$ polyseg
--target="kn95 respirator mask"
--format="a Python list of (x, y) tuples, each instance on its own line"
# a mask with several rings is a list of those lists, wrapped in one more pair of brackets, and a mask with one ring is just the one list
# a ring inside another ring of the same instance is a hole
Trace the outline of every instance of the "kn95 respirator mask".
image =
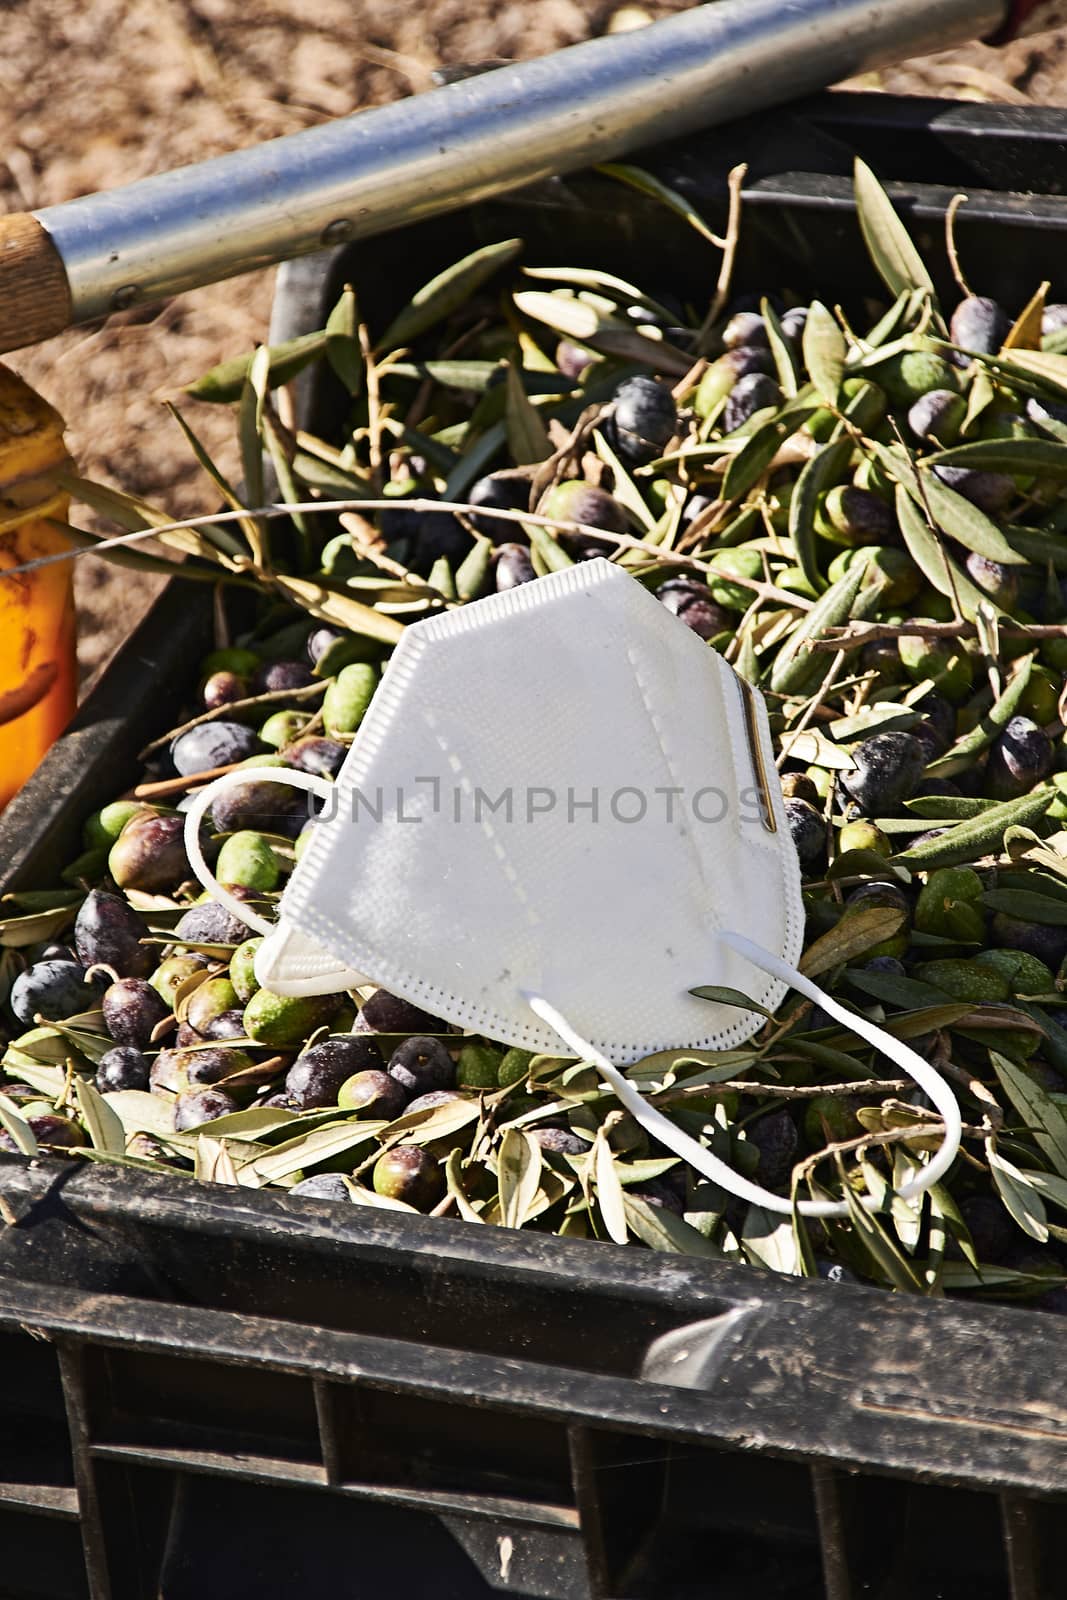
[[(309, 995), (378, 984), (450, 1023), (511, 1046), (588, 1059), (651, 1136), (738, 1196), (784, 1214), (791, 1204), (737, 1174), (648, 1103), (620, 1068), (658, 1050), (730, 1049), (750, 1038), (791, 987), (875, 1045), (921, 1087), (944, 1119), (944, 1142), (900, 1194), (918, 1195), (943, 1175), (959, 1147), (960, 1111), (944, 1079), (910, 1048), (822, 992), (797, 970), (804, 930), (799, 866), (786, 819), (763, 700), (725, 661), (618, 566), (599, 558), (413, 624), (396, 648), (336, 782), (279, 768), (245, 769), (214, 781), (195, 796), (185, 821), (188, 857), (211, 894), (265, 938), (255, 962), (258, 981), (281, 995)], [(326, 801), (271, 924), (216, 882), (202, 857), (200, 823), (220, 789), (252, 777), (306, 789)], [(693, 996), (698, 985), (741, 991), (759, 1010)], [(846, 1215), (844, 1203), (815, 1201), (798, 1205), (804, 1215)]]

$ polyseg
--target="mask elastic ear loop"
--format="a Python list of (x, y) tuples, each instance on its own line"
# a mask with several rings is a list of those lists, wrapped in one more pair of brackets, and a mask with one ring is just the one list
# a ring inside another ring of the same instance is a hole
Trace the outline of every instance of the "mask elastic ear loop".
[[(836, 1021), (865, 1037), (912, 1077), (934, 1103), (943, 1118), (946, 1132), (939, 1151), (918, 1176), (901, 1187), (898, 1195), (905, 1200), (920, 1196), (941, 1178), (956, 1157), (961, 1137), (961, 1117), (957, 1101), (943, 1078), (914, 1051), (873, 1024), (840, 1005), (790, 965), (739, 934), (724, 931), (720, 936), (724, 942), (772, 976), (787, 982), (806, 997), (819, 1002)], [(792, 1203), (741, 1176), (647, 1102), (635, 1085), (573, 1028), (549, 1002), (534, 993), (524, 995), (533, 1012), (551, 1027), (581, 1059), (591, 1061), (622, 1103), (646, 1132), (734, 1196), (780, 1215), (793, 1215)], [(798, 1201), (795, 1210), (805, 1217), (842, 1217), (850, 1215), (846, 1202)], [(867, 1209), (877, 1209), (878, 1204), (869, 1194), (858, 1198)]]
[(184, 845), (189, 862), (198, 880), (214, 899), (253, 930), (266, 936), (276, 933), (276, 924), (269, 922), (218, 882), (207, 865), (200, 843), (200, 824), (214, 798), (223, 790), (244, 785), (251, 781), (267, 781), (306, 791), (327, 800), (336, 794), (335, 785), (319, 775), (300, 772), (295, 770), (263, 767), (243, 769), (225, 774), (214, 780), (194, 796), (186, 814), (184, 833)]

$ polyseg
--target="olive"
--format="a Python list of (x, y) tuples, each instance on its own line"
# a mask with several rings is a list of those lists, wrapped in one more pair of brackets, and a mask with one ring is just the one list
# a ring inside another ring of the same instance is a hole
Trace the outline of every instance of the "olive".
[(926, 764), (925, 753), (919, 741), (905, 732), (888, 732), (873, 735), (852, 748), (854, 768), (841, 774), (841, 784), (848, 795), (866, 815), (892, 815), (903, 802), (914, 794)]
[(826, 846), (826, 827), (821, 815), (808, 800), (800, 798), (788, 798), (784, 803), (787, 824), (802, 867), (812, 866), (824, 857)]
[(176, 1131), (185, 1131), (213, 1121), (238, 1109), (236, 1101), (223, 1091), (213, 1088), (204, 1088), (179, 1094), (174, 1103), (174, 1126)]
[(998, 354), (1011, 327), (1011, 320), (995, 300), (982, 296), (968, 296), (955, 307), (950, 324), (950, 339), (967, 351), (991, 355)]
[(556, 348), (554, 359), (558, 370), (573, 382), (579, 382), (590, 365), (597, 359), (593, 352), (566, 340), (561, 340)]
[(786, 338), (796, 347), (801, 345), (809, 314), (808, 308), (801, 306), (789, 309), (782, 316), (780, 320), (781, 329)]
[(769, 346), (769, 340), (765, 320), (760, 314), (750, 311), (738, 311), (730, 318), (723, 330), (722, 341), (726, 349), (756, 346)]
[(388, 1073), (410, 1095), (422, 1094), (428, 1091), (453, 1087), (456, 1079), (455, 1063), (442, 1042), (438, 1038), (414, 1035), (401, 1043), (391, 1055), (387, 1069)]
[(408, 1096), (400, 1084), (386, 1073), (377, 1069), (359, 1071), (345, 1080), (337, 1093), (337, 1103), (342, 1109), (354, 1111), (358, 1116), (391, 1120), (400, 1115), (407, 1103)]
[(762, 375), (773, 378), (776, 371), (772, 354), (767, 348), (741, 347), (727, 352), (711, 365), (702, 377), (693, 400), (696, 411), (702, 416), (708, 416), (732, 391), (739, 381), (749, 376)]
[(191, 907), (179, 920), (175, 929), (175, 940), (181, 943), (213, 945), (240, 945), (248, 936), (248, 926), (219, 903), (205, 900)]
[(821, 798), (818, 789), (810, 776), (801, 772), (787, 772), (782, 775), (781, 786), (783, 796), (788, 799), (796, 798), (804, 801), (813, 806), (818, 806)]
[(201, 690), (201, 700), (206, 710), (216, 710), (233, 702), (246, 698), (250, 692), (248, 680), (232, 672), (220, 671), (208, 677)]
[(134, 1046), (120, 1045), (106, 1052), (97, 1064), (95, 1079), (95, 1086), (100, 1093), (128, 1090), (146, 1091), (149, 1085), (149, 1064), (142, 1052)]
[(758, 410), (779, 405), (782, 398), (781, 391), (775, 379), (761, 373), (751, 373), (737, 381), (730, 392), (723, 413), (723, 429), (728, 434), (742, 427)]
[(796, 1125), (788, 1110), (782, 1109), (760, 1117), (746, 1127), (746, 1139), (760, 1152), (754, 1180), (769, 1189), (777, 1189), (788, 1183), (799, 1143)]
[(171, 759), (177, 772), (183, 775), (189, 775), (240, 762), (262, 750), (262, 746), (257, 734), (244, 724), (220, 719), (193, 728), (175, 738), (170, 748)]
[(370, 1072), (382, 1072), (384, 1065), (381, 1051), (372, 1038), (349, 1035), (337, 1035), (324, 1038), (302, 1051), (290, 1067), (285, 1080), (285, 1091), (301, 1110), (336, 1104), (341, 1087), (355, 1075)]
[(976, 585), (1006, 610), (1011, 610), (1018, 602), (1019, 581), (1017, 568), (1000, 563), (971, 550), (965, 557), (965, 566), (968, 574)]
[(590, 1147), (588, 1142), (570, 1130), (551, 1126), (537, 1126), (529, 1129), (530, 1134), (544, 1150), (561, 1155), (579, 1155), (587, 1153)]
[(292, 1186), (288, 1191), (288, 1195), (324, 1200), (350, 1202), (352, 1197), (345, 1178), (342, 1174), (325, 1172), (311, 1175)]
[(448, 1028), (440, 1020), (414, 1004), (391, 994), (383, 989), (378, 989), (363, 1005), (353, 1029), (357, 1033), (374, 1033), (421, 1034), (445, 1032)]
[(1038, 725), (1025, 716), (1014, 716), (992, 744), (986, 769), (987, 794), (998, 800), (1013, 799), (1027, 792), (1049, 775), (1054, 765), (1054, 747), (1050, 738)]
[(183, 816), (140, 814), (131, 818), (112, 847), (108, 859), (108, 868), (114, 881), (121, 888), (152, 892), (171, 891), (192, 875), (185, 852)]
[(106, 1028), (116, 1043), (144, 1049), (152, 1042), (153, 1029), (169, 1015), (169, 1008), (153, 986), (142, 978), (123, 978), (107, 987), (101, 1003)]
[[(530, 478), (524, 473), (511, 470), (504, 470), (479, 478), (469, 491), (467, 498), (470, 504), (490, 510), (530, 511)], [(527, 543), (528, 537), (521, 523), (511, 518), (493, 517), (483, 513), (471, 513), (469, 519), (478, 532), (491, 539), (494, 544)]]
[(411, 1145), (399, 1145), (385, 1152), (378, 1160), (373, 1168), (372, 1181), (375, 1192), (385, 1197), (402, 1201), (416, 1209), (425, 1211), (431, 1209), (441, 1197), (445, 1187), (443, 1174), (437, 1161), (422, 1147)]
[(193, 1086), (213, 1085), (252, 1065), (252, 1059), (245, 1051), (218, 1046), (208, 1048), (161, 1050), (152, 1063), (149, 1075), (149, 1086), (154, 1092), (168, 1091), (180, 1094)]
[[(53, 1113), (43, 1113), (38, 1115), (32, 1115), (26, 1118), (31, 1131), (38, 1143), (59, 1148), (79, 1148), (87, 1143), (80, 1127), (69, 1118)], [(0, 1149), (11, 1152), (17, 1151), (18, 1147), (11, 1135), (5, 1131), (0, 1134)]]
[(709, 639), (725, 631), (733, 631), (735, 624), (731, 614), (712, 599), (706, 583), (696, 579), (675, 578), (667, 581), (656, 590), (656, 597), (675, 615), (702, 638)]
[(412, 1099), (407, 1105), (406, 1110), (407, 1114), (435, 1109), (440, 1105), (468, 1099), (468, 1096), (455, 1089), (440, 1089), (427, 1092)]
[(816, 522), (818, 532), (833, 542), (849, 546), (880, 546), (890, 541), (897, 531), (893, 511), (881, 497), (865, 489), (844, 485), (831, 489), (822, 502)]
[(336, 778), (347, 755), (347, 747), (333, 739), (320, 736), (309, 736), (298, 739), (284, 749), (283, 754), (286, 765), (294, 769), (330, 778)]
[(298, 689), (308, 686), (316, 681), (312, 673), (304, 662), (292, 660), (278, 660), (263, 664), (257, 669), (252, 681), (253, 690), (257, 694), (274, 693)]
[(616, 388), (613, 407), (607, 430), (612, 443), (623, 462), (635, 465), (643, 465), (661, 454), (677, 430), (677, 408), (670, 390), (650, 377), (637, 376), (627, 380)]
[(38, 1014), (49, 1021), (59, 1021), (91, 1009), (99, 1003), (101, 985), (87, 980), (85, 969), (78, 963), (60, 960), (36, 962), (16, 977), (11, 987), (9, 1002), (15, 1017), (26, 1026), (32, 1026)]
[(495, 583), (497, 592), (502, 592), (534, 580), (537, 576), (529, 551), (525, 546), (517, 543), (507, 543), (497, 546), (495, 566)]
[(618, 534), (628, 533), (630, 529), (629, 519), (623, 507), (607, 491), (593, 486), (580, 479), (570, 479), (557, 484), (544, 495), (537, 509), (540, 514), (564, 522), (572, 522)]
[(327, 625), (322, 625), (312, 630), (307, 640), (306, 651), (309, 660), (314, 667), (332, 646), (347, 638), (347, 634), (337, 629)]
[(124, 898), (99, 890), (92, 890), (79, 909), (74, 928), (74, 941), (79, 961), (86, 967), (104, 963), (122, 977), (146, 977), (153, 970), (154, 960), (150, 947), (139, 942), (147, 935), (147, 925)]
[(308, 796), (287, 786), (254, 779), (220, 791), (212, 802), (212, 819), (216, 833), (229, 833), (247, 829), (268, 832), (295, 838), (308, 818), (309, 812)]
[(909, 427), (918, 439), (944, 446), (950, 445), (957, 439), (966, 416), (967, 406), (963, 397), (956, 391), (941, 389), (933, 389), (920, 396), (910, 407), (907, 418)]

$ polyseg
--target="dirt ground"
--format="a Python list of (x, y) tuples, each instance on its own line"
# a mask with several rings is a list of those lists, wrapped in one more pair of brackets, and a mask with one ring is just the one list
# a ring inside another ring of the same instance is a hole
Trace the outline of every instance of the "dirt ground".
[[(540, 54), (604, 30), (619, 0), (340, 0), (266, 0), (252, 7), (233, 0), (9, 0), (0, 6), (0, 206), (13, 211), (39, 207), (299, 129), (374, 103), (427, 89), (437, 65)], [(155, 500), (177, 515), (213, 508), (212, 494), (160, 402), (223, 357), (250, 347), (266, 333), (274, 274), (265, 272), (79, 330), (9, 360), (67, 416), (71, 445), (83, 472)], [(999, 52), (977, 45), (890, 70), (853, 86), (1024, 103), (1067, 103), (1066, 32), (1018, 44)], [(83, 679), (87, 679), (121, 640), (154, 591), (154, 581), (88, 557), (77, 561)], [(233, 462), (228, 415), (196, 406), (195, 424), (222, 465)], [(681, 8), (672, 1), (648, 7), (656, 15)]]

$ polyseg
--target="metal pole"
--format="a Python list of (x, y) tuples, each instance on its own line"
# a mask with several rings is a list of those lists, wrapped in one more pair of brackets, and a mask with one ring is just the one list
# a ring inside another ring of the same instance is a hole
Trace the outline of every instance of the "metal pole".
[(991, 32), (1005, 21), (1006, 0), (718, 0), (636, 32), (597, 39), (538, 60), (506, 67), (407, 100), (113, 190), (35, 212), (58, 252), (69, 282), (72, 321), (81, 321), (419, 219), (555, 173), (618, 157), (630, 149), (784, 102), (850, 75)]

